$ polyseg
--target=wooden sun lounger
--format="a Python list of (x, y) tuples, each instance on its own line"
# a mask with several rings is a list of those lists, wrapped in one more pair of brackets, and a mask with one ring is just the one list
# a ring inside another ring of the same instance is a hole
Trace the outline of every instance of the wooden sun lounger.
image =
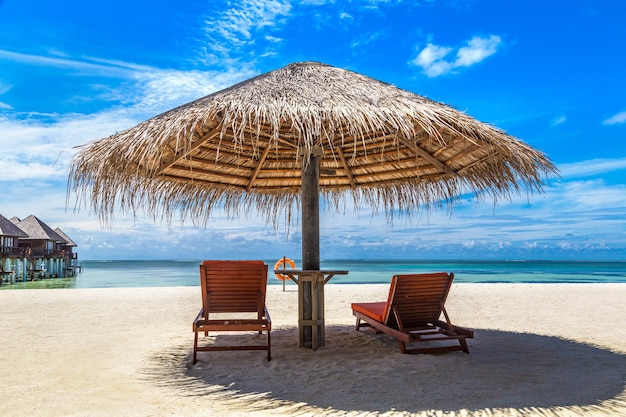
[[(402, 353), (433, 353), (460, 350), (469, 354), (466, 338), (473, 338), (473, 331), (458, 326), (452, 325), (444, 306), (454, 275), (443, 273), (402, 275), (394, 275), (391, 283), (387, 302), (361, 303), (352, 303), (353, 314), (356, 318), (356, 331), (363, 327), (368, 327), (378, 332), (383, 332), (397, 339)], [(431, 342), (428, 346), (424, 345), (409, 347), (410, 342)], [(451, 341), (455, 344), (450, 345), (447, 341)], [(442, 313), (445, 321), (441, 320)]]
[[(267, 350), (267, 360), (271, 360), (270, 334), (271, 330), (271, 321), (265, 304), (268, 266), (262, 261), (204, 261), (200, 266), (200, 274), (202, 297), (202, 308), (193, 323), (194, 339), (193, 364), (197, 363), (197, 351), (206, 351), (239, 350)], [(198, 346), (198, 336), (199, 332), (209, 337), (209, 332), (252, 332), (267, 332), (266, 344), (260, 345), (216, 345)], [(211, 314), (226, 313), (220, 314), (220, 318), (211, 318)], [(242, 315), (253, 316), (250, 318), (241, 318)]]

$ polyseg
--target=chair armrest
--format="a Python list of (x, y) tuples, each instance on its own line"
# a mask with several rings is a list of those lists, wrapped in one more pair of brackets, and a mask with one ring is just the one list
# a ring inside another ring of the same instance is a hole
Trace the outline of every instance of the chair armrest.
[(271, 320), (268, 310), (266, 306), (264, 306), (264, 313), (267, 320), (268, 324), (271, 324)]
[(204, 319), (204, 313), (203, 309), (200, 309), (200, 310), (193, 322), (192, 327), (194, 332), (198, 321)]

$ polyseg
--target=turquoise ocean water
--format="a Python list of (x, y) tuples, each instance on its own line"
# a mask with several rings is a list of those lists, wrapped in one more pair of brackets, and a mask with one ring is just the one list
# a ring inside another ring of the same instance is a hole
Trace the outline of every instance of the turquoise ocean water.
[[(335, 284), (360, 283), (388, 283), (394, 274), (446, 271), (453, 272), (457, 283), (626, 283), (626, 261), (457, 261), (391, 260), (387, 261), (375, 260), (330, 260), (321, 262), (321, 269), (340, 270), (349, 270), (348, 275), (337, 275), (329, 282)], [(199, 285), (199, 260), (177, 261), (117, 261), (80, 261), (82, 271), (77, 273), (75, 277), (51, 279), (8, 285), (3, 285), (0, 289), (35, 288), (92, 288), (137, 287), (192, 286)], [(271, 285), (283, 285), (270, 271), (268, 282)], [(276, 260), (265, 260), (271, 271)], [(297, 267), (301, 264), (296, 260)], [(295, 285), (289, 281), (288, 285)]]

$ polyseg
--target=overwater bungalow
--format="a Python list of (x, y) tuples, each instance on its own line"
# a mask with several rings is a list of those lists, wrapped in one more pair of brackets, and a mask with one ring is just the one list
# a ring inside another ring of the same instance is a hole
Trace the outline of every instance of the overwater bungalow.
[(31, 215), (22, 220), (16, 217), (11, 218), (10, 222), (23, 233), (17, 239), (17, 248), (15, 248), (15, 241), (11, 241), (13, 249), (3, 252), (0, 258), (0, 263), (9, 265), (14, 274), (16, 280), (31, 280), (50, 277), (63, 277), (67, 275), (73, 275), (76, 266), (77, 258), (73, 252), (73, 247), (77, 246), (66, 234), (61, 235), (35, 216)]
[(63, 252), (66, 263), (65, 271), (72, 276), (77, 268), (80, 268), (77, 263), (78, 258), (78, 254), (73, 251), (77, 244), (64, 232), (59, 228), (55, 228), (54, 231), (61, 236), (64, 240), (64, 242), (57, 242), (57, 249)]
[(0, 285), (4, 282), (13, 282), (17, 273), (17, 259), (24, 256), (23, 249), (19, 247), (18, 242), (19, 238), (24, 238), (28, 236), (25, 232), (15, 225), (8, 219), (0, 214)]

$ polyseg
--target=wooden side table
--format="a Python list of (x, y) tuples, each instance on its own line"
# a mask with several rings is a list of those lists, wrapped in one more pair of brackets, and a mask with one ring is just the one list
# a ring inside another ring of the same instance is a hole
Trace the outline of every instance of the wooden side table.
[(343, 275), (348, 274), (348, 271), (340, 270), (316, 270), (278, 269), (273, 272), (286, 275), (298, 285), (298, 315), (299, 337), (299, 346), (313, 349), (314, 350), (325, 345), (324, 317), (324, 286), (334, 275)]

